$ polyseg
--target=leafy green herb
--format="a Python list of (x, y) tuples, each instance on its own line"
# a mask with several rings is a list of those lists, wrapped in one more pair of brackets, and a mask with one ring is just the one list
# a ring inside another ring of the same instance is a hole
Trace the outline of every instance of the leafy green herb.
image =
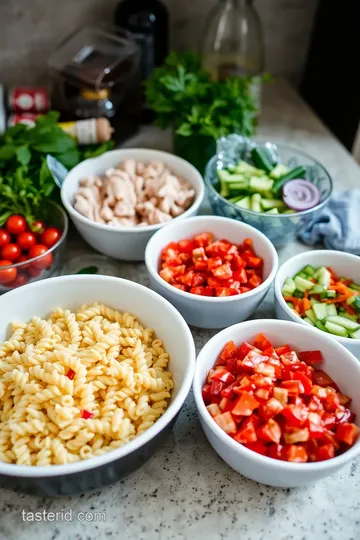
[(88, 266), (83, 268), (77, 272), (75, 273), (78, 274), (96, 274), (98, 271), (98, 267), (94, 266)]
[(46, 163), (46, 154), (51, 154), (55, 157), (66, 167), (70, 169), (86, 158), (97, 156), (112, 148), (113, 142), (87, 147), (80, 147), (71, 136), (65, 133), (57, 124), (59, 115), (55, 112), (50, 112), (46, 115), (39, 117), (34, 127), (30, 127), (20, 124), (10, 128), (0, 137), (0, 227), (11, 214), (18, 213), (24, 216), (30, 224), (35, 220), (44, 199), (54, 196), (55, 184)]
[(171, 53), (167, 58), (164, 65), (155, 69), (152, 75), (146, 84), (146, 97), (151, 108), (157, 113), (156, 124), (163, 128), (173, 127), (176, 133), (185, 137), (193, 135), (206, 135), (216, 139), (234, 132), (250, 137), (254, 132), (256, 110), (254, 99), (251, 93), (252, 77), (236, 78), (231, 78), (221, 81), (212, 81), (210, 75), (201, 65), (201, 57), (191, 52), (186, 52), (181, 54)]

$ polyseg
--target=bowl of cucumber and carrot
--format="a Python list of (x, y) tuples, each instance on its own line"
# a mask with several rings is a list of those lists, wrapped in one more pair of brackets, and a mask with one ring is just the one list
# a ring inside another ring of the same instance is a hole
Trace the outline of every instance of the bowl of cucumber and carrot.
[(317, 250), (303, 253), (289, 259), (280, 267), (275, 282), (275, 304), (277, 317), (282, 319), (289, 320), (314, 327), (340, 342), (360, 359), (360, 257), (342, 252), (327, 250)]
[(294, 239), (298, 230), (312, 220), (329, 199), (333, 189), (331, 177), (323, 165), (302, 151), (281, 144), (265, 143), (256, 143), (241, 136), (231, 135), (219, 140), (217, 153), (207, 165), (205, 179), (210, 203), (215, 214), (243, 221), (259, 229), (279, 248)]

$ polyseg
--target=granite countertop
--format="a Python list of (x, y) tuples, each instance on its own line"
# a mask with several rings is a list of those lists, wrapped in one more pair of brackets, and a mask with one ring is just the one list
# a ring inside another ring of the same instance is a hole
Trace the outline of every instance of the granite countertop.
[[(345, 467), (341, 472), (310, 487), (298, 489), (280, 489), (267, 487), (246, 479), (232, 470), (220, 459), (207, 442), (198, 422), (193, 399), (190, 394), (172, 434), (162, 448), (140, 469), (130, 476), (99, 492), (55, 499), (34, 497), (0, 489), (0, 540), (85, 540), (89, 539), (154, 540), (183, 540), (203, 538), (207, 540), (230, 540), (240, 538), (244, 540), (358, 540), (360, 536), (360, 475), (359, 460)], [(330, 170), (337, 190), (359, 185), (360, 170), (355, 161), (319, 121), (290, 86), (282, 80), (268, 86), (264, 98), (264, 108), (259, 129), (259, 138), (288, 143), (314, 155)], [(37, 522), (23, 522), (21, 510), (36, 512), (45, 510), (49, 512), (72, 511), (74, 516), (77, 512), (106, 512), (106, 521), (81, 522), (77, 521)], [(160, 133), (149, 126), (128, 145), (154, 147), (166, 150), (170, 148), (171, 134)], [(119, 276), (149, 285), (144, 265), (119, 263)], [(69, 243), (68, 258), (91, 253), (91, 249), (74, 236)], [(271, 291), (256, 313), (255, 318), (273, 318), (273, 291)], [(217, 332), (192, 329), (197, 351)], [(280, 263), (296, 253), (308, 249), (301, 244), (295, 243), (279, 251)]]

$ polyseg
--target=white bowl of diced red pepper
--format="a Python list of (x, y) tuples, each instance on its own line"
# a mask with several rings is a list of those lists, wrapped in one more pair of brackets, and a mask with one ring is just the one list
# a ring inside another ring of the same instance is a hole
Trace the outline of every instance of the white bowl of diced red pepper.
[(358, 358), (360, 358), (360, 257), (339, 251), (327, 250), (317, 250), (300, 254), (291, 258), (280, 267), (275, 280), (275, 306), (277, 318), (296, 322), (308, 326), (313, 326), (320, 333), (325, 333), (343, 345)]
[(215, 335), (204, 347), (198, 355), (193, 386), (195, 400), (202, 427), (212, 447), (226, 463), (236, 471), (251, 479), (264, 484), (279, 487), (298, 487), (313, 483), (336, 472), (360, 454), (359, 426), (360, 404), (360, 365), (354, 356), (341, 345), (315, 329), (290, 322), (271, 320), (254, 320), (232, 326)]
[(250, 317), (262, 301), (275, 278), (278, 266), (278, 258), (275, 248), (265, 235), (250, 226), (238, 221), (215, 216), (199, 216), (175, 222), (157, 231), (148, 243), (145, 254), (145, 262), (148, 270), (152, 288), (171, 302), (180, 312), (189, 324), (201, 328), (223, 328)]

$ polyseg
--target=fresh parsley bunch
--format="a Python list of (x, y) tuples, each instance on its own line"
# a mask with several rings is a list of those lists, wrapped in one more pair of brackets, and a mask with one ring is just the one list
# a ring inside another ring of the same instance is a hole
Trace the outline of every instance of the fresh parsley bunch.
[(201, 67), (201, 57), (191, 51), (179, 54), (173, 52), (167, 58), (164, 65), (155, 69), (152, 75), (146, 84), (146, 95), (149, 106), (156, 112), (156, 124), (162, 128), (173, 127), (176, 133), (183, 136), (204, 135), (217, 139), (222, 136), (235, 132), (250, 137), (254, 131), (256, 111), (254, 99), (250, 92), (253, 79), (249, 77), (240, 78), (234, 77), (221, 81), (212, 81), (209, 73)]
[(22, 214), (30, 225), (36, 218), (42, 202), (51, 196), (56, 186), (46, 164), (46, 155), (51, 154), (56, 158), (66, 167), (70, 169), (86, 158), (101, 154), (112, 147), (112, 142), (90, 147), (79, 147), (74, 139), (63, 131), (57, 124), (59, 115), (55, 112), (51, 112), (38, 118), (34, 127), (19, 124), (8, 129), (0, 138), (0, 227), (4, 224), (9, 216), (13, 214)]

